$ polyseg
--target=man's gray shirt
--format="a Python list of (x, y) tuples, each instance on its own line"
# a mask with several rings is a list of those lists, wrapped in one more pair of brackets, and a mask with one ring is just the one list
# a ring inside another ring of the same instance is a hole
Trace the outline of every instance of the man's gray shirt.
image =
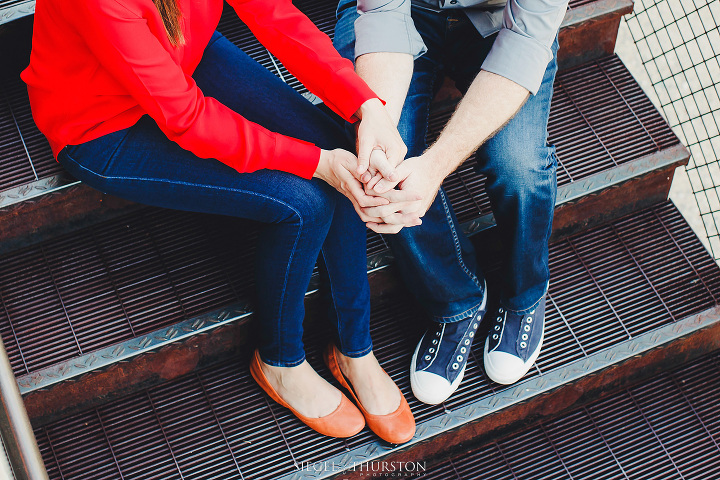
[[(528, 89), (533, 94), (537, 93), (547, 66), (552, 58), (551, 47), (565, 14), (569, 0), (412, 0), (416, 6), (436, 10), (462, 8), (482, 36), (487, 36), (499, 32), (490, 52), (482, 65), (482, 69), (505, 77)], [(425, 53), (426, 47), (414, 24), (411, 15), (411, 0), (362, 0), (358, 0), (359, 17), (355, 23), (356, 42), (355, 47), (355, 58), (367, 53), (382, 52), (398, 52), (411, 54), (416, 58)]]

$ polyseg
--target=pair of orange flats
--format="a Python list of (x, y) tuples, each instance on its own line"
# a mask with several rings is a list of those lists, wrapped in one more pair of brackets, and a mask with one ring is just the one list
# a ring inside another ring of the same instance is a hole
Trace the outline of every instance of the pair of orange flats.
[(294, 409), (282, 399), (271, 385), (261, 369), (259, 352), (256, 350), (250, 365), (251, 374), (260, 387), (276, 402), (290, 410), (295, 416), (312, 429), (324, 435), (340, 438), (350, 437), (360, 432), (366, 425), (382, 439), (389, 443), (400, 444), (411, 440), (415, 432), (415, 421), (408, 404), (402, 393), (398, 390), (401, 396), (401, 403), (395, 411), (386, 415), (373, 415), (365, 410), (340, 368), (336, 355), (336, 348), (332, 343), (324, 353), (324, 360), (335, 378), (350, 394), (356, 403), (357, 407), (342, 393), (340, 405), (331, 414), (318, 418), (305, 417)]

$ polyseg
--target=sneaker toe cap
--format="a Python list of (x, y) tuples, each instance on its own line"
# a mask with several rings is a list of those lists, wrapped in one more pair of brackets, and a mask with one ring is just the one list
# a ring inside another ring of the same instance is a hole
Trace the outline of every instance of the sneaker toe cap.
[(516, 356), (505, 352), (493, 351), (494, 352), (485, 353), (484, 358), (485, 370), (489, 378), (495, 382), (501, 384), (511, 384), (516, 382), (524, 376), (530, 368), (532, 364), (531, 362), (523, 362), (523, 360)]
[(439, 404), (446, 400), (453, 392), (453, 387), (448, 380), (437, 374), (421, 371), (411, 373), (411, 385), (414, 396), (420, 401), (424, 403), (434, 405)]

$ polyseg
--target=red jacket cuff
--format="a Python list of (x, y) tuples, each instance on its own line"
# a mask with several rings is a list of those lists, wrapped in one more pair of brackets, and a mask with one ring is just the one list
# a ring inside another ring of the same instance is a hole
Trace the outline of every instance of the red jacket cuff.
[(314, 144), (290, 137), (278, 134), (277, 133), (276, 138), (274, 155), (265, 167), (271, 169), (285, 171), (307, 179), (311, 179), (316, 170), (320, 157), (321, 149)]
[[(332, 86), (332, 95), (325, 95), (325, 104), (345, 120), (352, 123), (358, 120), (354, 115), (365, 101), (374, 98), (379, 98), (361, 78), (356, 74), (351, 66), (336, 71), (337, 83)], [(386, 102), (380, 99), (383, 104)]]

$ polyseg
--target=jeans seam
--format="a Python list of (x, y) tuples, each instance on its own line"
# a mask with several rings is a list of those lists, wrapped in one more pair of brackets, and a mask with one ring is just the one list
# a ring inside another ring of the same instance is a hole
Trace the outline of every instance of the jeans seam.
[[(330, 295), (335, 312), (336, 318), (336, 328), (338, 333), (337, 338), (338, 338), (339, 348), (341, 352), (344, 350), (342, 339), (342, 337), (340, 334), (340, 317), (338, 311), (337, 304), (334, 293), (334, 290), (332, 286), (332, 276), (330, 272), (331, 268), (326, 268), (327, 275), (328, 275)], [(321, 247), (321, 253), (325, 259), (324, 248), (325, 247)], [(326, 265), (327, 267), (327, 260)]]
[(306, 360), (306, 356), (303, 354), (302, 358), (300, 360), (291, 362), (285, 362), (279, 361), (281, 362), (273, 361), (268, 361), (261, 356), (261, 360), (265, 363), (271, 366), (280, 367), (293, 367), (297, 366), (301, 364)]
[(475, 314), (480, 308), (482, 304), (482, 301), (474, 306), (469, 308), (462, 312), (454, 315), (448, 316), (438, 316), (434, 317), (434, 321), (438, 323), (452, 323), (460, 321), (470, 316)]
[[(280, 296), (280, 306), (278, 314), (278, 322), (280, 327), (282, 327), (282, 323), (280, 320), (284, 307), (285, 295), (290, 268), (296, 249), (298, 242), (303, 230), (304, 222), (302, 217), (298, 211), (289, 205), (285, 205), (295, 212), (300, 221), (298, 232), (291, 251), (290, 257), (287, 264), (284, 281)], [(282, 357), (281, 347), (282, 343), (284, 329), (282, 328), (278, 328), (278, 340), (277, 338), (278, 346), (278, 358)], [(284, 204), (286, 202), (279, 202)], [(302, 325), (302, 319), (301, 321), (301, 327)]]
[(346, 356), (353, 358), (358, 358), (366, 355), (370, 353), (373, 349), (373, 345), (372, 344), (369, 346), (362, 350), (354, 352), (347, 352), (340, 349), (341, 353)]
[[(94, 175), (107, 180), (113, 179), (120, 180), (129, 180), (151, 182), (170, 184), (178, 184), (198, 187), (216, 190), (220, 190), (244, 193), (266, 199), (281, 204), (294, 212), (298, 217), (300, 221), (300, 227), (294, 243), (292, 249), (291, 255), (288, 263), (281, 295), (281, 300), (284, 298), (288, 275), (291, 261), (294, 256), (298, 241), (304, 225), (303, 217), (298, 210), (289, 204), (273, 197), (241, 189), (216, 186), (212, 186), (200, 183), (196, 183), (136, 177), (107, 176), (96, 172), (84, 166), (75, 160), (66, 152), (67, 157), (82, 169)], [(284, 302), (280, 302), (280, 313), (281, 315)], [(281, 332), (282, 328), (277, 330)], [(303, 362), (301, 360), (298, 364)]]
[(544, 292), (531, 306), (525, 309), (519, 310), (515, 310), (507, 308), (501, 305), (506, 311), (516, 314), (524, 314), (529, 312), (535, 308), (546, 296), (549, 290), (549, 280)]
[(450, 227), (455, 248), (456, 256), (458, 263), (466, 275), (480, 288), (479, 282), (476, 275), (469, 271), (462, 258), (462, 252), (457, 231), (451, 217), (444, 193), (441, 189), (439, 192), (440, 193), (445, 213), (446, 219)]

